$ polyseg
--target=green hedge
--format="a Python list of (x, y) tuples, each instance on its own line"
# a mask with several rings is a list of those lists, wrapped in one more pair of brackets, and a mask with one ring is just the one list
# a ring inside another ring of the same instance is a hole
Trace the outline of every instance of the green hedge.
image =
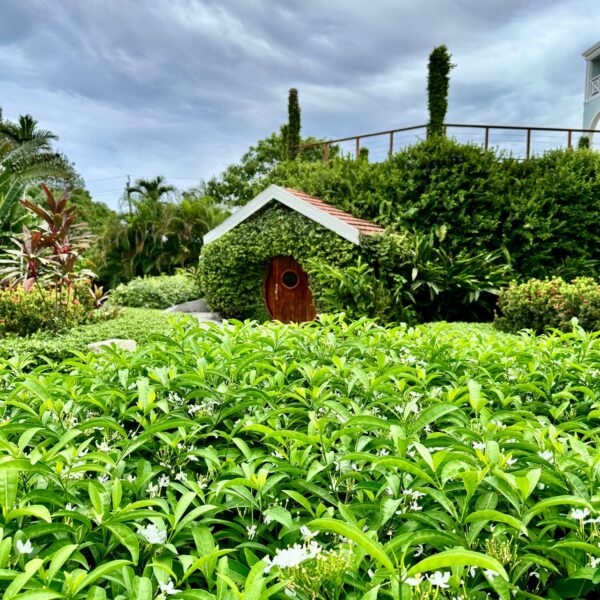
[(123, 306), (164, 309), (177, 304), (201, 298), (201, 289), (196, 278), (186, 273), (179, 273), (175, 275), (165, 275), (150, 277), (138, 277), (125, 284), (121, 284), (114, 289), (110, 297), (111, 303)]
[(597, 216), (600, 212), (600, 153), (589, 150), (559, 150), (521, 162), (493, 151), (443, 138), (436, 138), (408, 147), (382, 163), (335, 158), (326, 163), (297, 161), (281, 163), (264, 179), (264, 186), (271, 183), (300, 189), (332, 203), (342, 209), (396, 230), (415, 230), (427, 235), (434, 227), (447, 226), (450, 253), (466, 249), (492, 250), (507, 247), (517, 274), (523, 278), (567, 272), (563, 263), (569, 265), (568, 276), (594, 274), (600, 261), (600, 230), (597, 226)]
[(120, 311), (118, 316), (112, 319), (94, 324), (80, 326), (65, 334), (41, 333), (29, 337), (9, 336), (0, 339), (0, 358), (8, 358), (15, 355), (29, 355), (34, 364), (44, 362), (44, 357), (59, 361), (69, 357), (73, 352), (80, 351), (86, 352), (89, 343), (115, 338), (132, 339), (139, 343), (145, 342), (153, 333), (168, 333), (171, 329), (171, 323), (174, 316), (158, 310), (133, 308), (127, 308)]
[(571, 319), (576, 318), (583, 329), (590, 331), (600, 330), (600, 284), (592, 278), (578, 278), (569, 284), (560, 278), (554, 278), (550, 280), (538, 280), (534, 279), (520, 285), (514, 284), (501, 292), (498, 303), (499, 314), (493, 323), (502, 331), (515, 333), (523, 329), (531, 329), (539, 333), (551, 328), (566, 330), (572, 329)]
[(293, 256), (309, 274), (309, 281), (315, 305), (319, 310), (322, 288), (310, 278), (309, 260), (320, 259), (342, 266), (352, 263), (358, 255), (358, 248), (329, 230), (284, 206), (276, 204), (270, 205), (218, 239), (203, 247), (200, 258), (200, 279), (205, 298), (209, 306), (226, 318), (249, 318), (261, 321), (269, 318), (264, 301), (264, 282), (272, 258), (279, 256)]

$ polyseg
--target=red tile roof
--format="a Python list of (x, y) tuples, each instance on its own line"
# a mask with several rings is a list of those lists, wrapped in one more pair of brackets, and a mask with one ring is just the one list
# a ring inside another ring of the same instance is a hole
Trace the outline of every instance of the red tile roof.
[(352, 215), (333, 206), (316, 197), (308, 195), (301, 191), (290, 188), (283, 188), (288, 192), (300, 199), (326, 212), (332, 216), (341, 220), (347, 224), (358, 229), (362, 235), (371, 235), (384, 232), (384, 229), (372, 222), (357, 218)]

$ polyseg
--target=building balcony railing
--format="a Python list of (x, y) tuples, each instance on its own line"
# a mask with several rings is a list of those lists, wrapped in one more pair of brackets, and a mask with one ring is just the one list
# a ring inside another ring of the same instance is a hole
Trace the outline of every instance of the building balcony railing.
[(600, 96), (600, 75), (593, 77), (589, 82), (588, 99), (591, 99)]

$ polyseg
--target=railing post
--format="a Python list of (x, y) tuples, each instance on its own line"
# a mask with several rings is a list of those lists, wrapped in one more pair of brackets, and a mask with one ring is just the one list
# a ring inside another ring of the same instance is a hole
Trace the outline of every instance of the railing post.
[(326, 142), (324, 145), (323, 156), (325, 162), (327, 162), (329, 159), (329, 143)]
[(526, 158), (528, 159), (530, 158), (531, 146), (531, 128), (527, 128), (527, 139)]
[(485, 136), (484, 149), (487, 150), (488, 150), (489, 146), (489, 126), (486, 126), (485, 129)]
[(568, 131), (568, 148), (571, 149), (572, 147), (572, 131), (570, 128)]
[(360, 157), (360, 138), (358, 137), (356, 137), (356, 151), (355, 149), (356, 154), (355, 157), (357, 161)]
[(390, 133), (389, 143), (388, 156), (391, 157), (392, 157), (393, 153), (394, 139), (394, 133), (392, 130)]

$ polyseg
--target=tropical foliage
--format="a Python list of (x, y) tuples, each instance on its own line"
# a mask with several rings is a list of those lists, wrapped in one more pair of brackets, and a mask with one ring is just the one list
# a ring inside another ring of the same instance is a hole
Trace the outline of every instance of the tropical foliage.
[[(447, 248), (453, 255), (463, 249), (492, 251), (507, 248), (518, 277), (542, 277), (562, 273), (566, 276), (596, 275), (600, 261), (600, 239), (596, 222), (600, 209), (600, 154), (591, 150), (558, 150), (520, 162), (473, 145), (462, 144), (439, 136), (399, 151), (391, 159), (378, 163), (338, 157), (329, 160), (289, 161), (278, 164), (262, 177), (254, 177), (239, 194), (240, 203), (245, 203), (270, 183), (300, 189), (323, 199), (353, 214), (397, 231), (415, 230), (426, 236), (434, 228), (447, 227)], [(232, 196), (243, 189), (231, 187)]]
[(131, 354), (113, 350), (80, 356), (25, 373), (23, 355), (0, 364), (4, 455), (0, 468), (0, 505), (3, 515), (0, 587), (6, 598), (142, 600), (167, 597), (209, 600), (284, 598), (370, 600), (389, 598), (582, 598), (595, 589), (600, 567), (597, 487), (600, 338), (580, 331), (542, 337), (515, 337), (466, 326), (384, 329), (365, 319), (349, 324), (332, 318), (305, 327), (233, 323), (227, 328), (182, 325)]
[(135, 277), (174, 272), (176, 268), (196, 265), (202, 244), (203, 235), (220, 223), (229, 213), (220, 208), (208, 197), (199, 195), (196, 189), (180, 195), (174, 187), (167, 184), (164, 177), (159, 176), (150, 180), (138, 179), (133, 186), (126, 188), (123, 203), (126, 210), (120, 217), (116, 217), (106, 228), (93, 256), (100, 280), (112, 287), (121, 282), (127, 282)]
[(503, 252), (471, 252), (463, 249), (454, 256), (446, 250), (445, 227), (426, 235), (417, 234), (389, 234), (363, 239), (363, 254), (367, 262), (360, 257), (357, 263), (349, 267), (338, 267), (319, 260), (309, 261), (311, 284), (318, 281), (318, 288), (324, 290), (318, 300), (321, 311), (332, 313), (343, 311), (350, 317), (356, 319), (366, 315), (384, 322), (401, 322), (414, 323), (438, 320), (465, 320), (480, 321), (491, 320), (499, 290), (510, 282), (511, 268)]
[(51, 144), (59, 138), (50, 131), (39, 129), (37, 121), (30, 115), (19, 116), (17, 123), (0, 120), (0, 243), (5, 242), (7, 237), (17, 231), (26, 214), (21, 209), (19, 203), (28, 187), (44, 181), (49, 184), (56, 184), (60, 187), (72, 186), (79, 181), (73, 167), (65, 157), (54, 150)]
[(103, 300), (100, 289), (88, 291), (94, 274), (88, 267), (81, 253), (90, 246), (91, 237), (83, 224), (77, 222), (76, 208), (68, 205), (68, 194), (56, 199), (51, 191), (42, 184), (46, 199), (45, 206), (32, 203), (28, 200), (21, 200), (20, 204), (40, 220), (41, 225), (33, 229), (23, 226), (22, 236), (13, 238), (14, 248), (7, 249), (4, 255), (0, 255), (0, 274), (5, 288), (0, 294), (0, 332), (7, 333), (29, 334), (41, 328), (56, 330), (67, 328), (90, 317), (92, 309)]

